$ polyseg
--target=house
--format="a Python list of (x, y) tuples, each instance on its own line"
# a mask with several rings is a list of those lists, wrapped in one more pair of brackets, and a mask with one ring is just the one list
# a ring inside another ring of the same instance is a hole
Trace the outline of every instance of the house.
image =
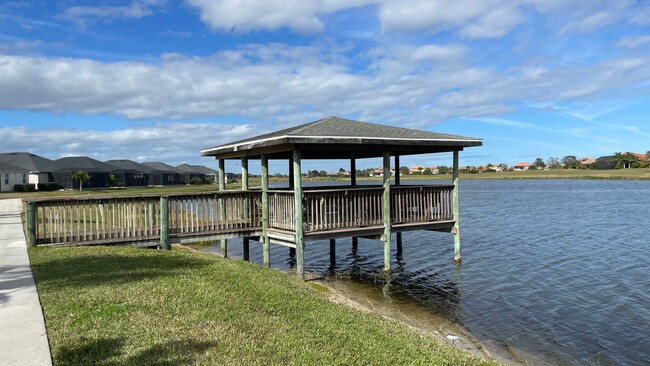
[(426, 169), (425, 167), (416, 165), (417, 166), (413, 166), (408, 170), (410, 170), (410, 174), (423, 174), (424, 170)]
[[(382, 168), (375, 168), (373, 172), (372, 174), (371, 172), (371, 176), (383, 176), (383, 173), (384, 169)], [(390, 167), (390, 175), (393, 176), (395, 175), (395, 167)]]
[(55, 169), (55, 165), (53, 161), (28, 152), (13, 152), (11, 153), (4, 153), (0, 154), (0, 162), (2, 162), (27, 171), (27, 183), (34, 184), (38, 190), (38, 183), (46, 183), (55, 181), (52, 173)]
[(433, 166), (429, 168), (431, 172), (431, 174), (439, 174), (439, 170), (438, 166)]
[(64, 188), (69, 189), (78, 188), (80, 183), (73, 178), (74, 173), (80, 171), (84, 171), (88, 173), (91, 178), (87, 181), (82, 183), (84, 188), (106, 188), (111, 186), (111, 172), (118, 168), (114, 166), (85, 156), (76, 156), (74, 157), (65, 157), (54, 161), (56, 169), (53, 173), (55, 180)]
[(146, 172), (149, 168), (139, 163), (126, 159), (115, 159), (106, 161), (107, 164), (113, 165), (116, 169), (111, 171), (111, 173), (115, 178), (115, 185), (119, 187), (140, 186), (147, 186), (148, 177)]
[(181, 172), (174, 167), (161, 162), (145, 162), (141, 164), (145, 166), (149, 170), (145, 173), (148, 175), (148, 185), (160, 186), (171, 185), (176, 185), (181, 184)]
[(523, 171), (528, 170), (534, 165), (528, 162), (521, 162), (519, 163), (514, 165), (513, 168), (514, 171)]
[[(183, 184), (191, 184), (194, 179), (198, 178), (202, 182), (204, 182), (206, 178), (206, 174), (202, 171), (199, 170), (197, 166), (186, 164), (181, 164), (176, 167), (177, 170), (180, 171), (180, 179)], [(214, 178), (212, 181), (215, 182)]]
[(7, 192), (14, 191), (14, 186), (28, 183), (28, 170), (18, 167), (2, 162), (0, 162), (0, 192)]
[(596, 162), (597, 159), (595, 158), (583, 157), (577, 160), (581, 163), (581, 165), (587, 168), (594, 166), (595, 166)]
[[(190, 165), (194, 170), (205, 175), (205, 178), (209, 178), (213, 182), (218, 182), (218, 171), (214, 169), (201, 165)], [(227, 182), (232, 182), (236, 181), (236, 174), (230, 173), (226, 173), (226, 178)], [(180, 169), (180, 166), (176, 167)]]

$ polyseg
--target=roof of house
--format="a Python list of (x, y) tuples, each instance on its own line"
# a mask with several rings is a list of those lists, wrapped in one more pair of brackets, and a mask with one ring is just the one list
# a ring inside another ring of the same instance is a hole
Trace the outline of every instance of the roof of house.
[(0, 171), (20, 172), (28, 172), (28, 170), (23, 168), (18, 167), (4, 162), (0, 161)]
[(218, 173), (217, 172), (217, 171), (213, 169), (200, 165), (181, 164), (176, 167), (176, 169), (182, 171), (180, 172), (188, 173), (205, 174), (205, 175)]
[(528, 167), (534, 165), (528, 162), (520, 162), (520, 163), (513, 165), (513, 167), (517, 167), (519, 166), (524, 167)]
[(24, 169), (31, 172), (53, 172), (56, 168), (54, 161), (28, 152), (12, 152), (10, 153), (4, 153), (0, 154), (0, 161), (7, 164)]
[(230, 143), (201, 150), (201, 156), (214, 156), (218, 158), (254, 157), (264, 154), (285, 159), (296, 146), (300, 150), (303, 158), (353, 158), (382, 156), (384, 148), (390, 149), (392, 155), (403, 155), (461, 150), (466, 147), (483, 145), (481, 139), (432, 132), (357, 121), (335, 117), (329, 117), (317, 121), (262, 135)]
[(108, 173), (119, 169), (115, 166), (86, 156), (75, 156), (73, 157), (65, 157), (54, 161), (57, 172), (71, 172), (83, 170), (89, 173)]
[(131, 160), (125, 159), (116, 159), (112, 160), (109, 160), (105, 162), (118, 168), (116, 171), (129, 172), (133, 172), (146, 173), (152, 169), (144, 165)]
[(147, 174), (156, 173), (161, 173), (165, 174), (174, 173), (178, 174), (182, 172), (181, 171), (174, 167), (161, 162), (144, 162), (141, 164), (145, 166), (150, 170), (146, 171)]

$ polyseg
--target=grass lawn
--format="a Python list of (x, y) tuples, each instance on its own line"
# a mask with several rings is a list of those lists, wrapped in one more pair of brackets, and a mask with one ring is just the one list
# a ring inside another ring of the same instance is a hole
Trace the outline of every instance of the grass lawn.
[(330, 302), (319, 286), (301, 282), (291, 276), (244, 261), (223, 259), (204, 254), (177, 249), (170, 251), (148, 250), (123, 247), (75, 247), (71, 248), (31, 248), (29, 254), (45, 316), (48, 335), (55, 365), (143, 365), (147, 364), (168, 365), (203, 364), (216, 365), (283, 364), (324, 365), (350, 364), (377, 365), (413, 364), (430, 365), (468, 365), (493, 364), (468, 355), (397, 323), (372, 314), (364, 313)]

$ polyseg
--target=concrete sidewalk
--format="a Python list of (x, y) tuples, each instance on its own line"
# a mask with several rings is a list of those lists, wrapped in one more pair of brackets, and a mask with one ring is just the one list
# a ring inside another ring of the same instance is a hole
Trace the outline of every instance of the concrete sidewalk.
[(0, 365), (51, 365), (52, 361), (41, 307), (27, 254), (27, 247), (21, 221), (22, 204), (20, 199), (0, 200)]

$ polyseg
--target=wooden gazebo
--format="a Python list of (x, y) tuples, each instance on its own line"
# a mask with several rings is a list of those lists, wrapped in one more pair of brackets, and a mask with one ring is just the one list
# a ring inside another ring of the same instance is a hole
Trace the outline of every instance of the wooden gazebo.
[[(331, 251), (335, 250), (334, 239), (352, 236), (354, 246), (358, 237), (376, 238), (383, 241), (385, 254), (384, 269), (390, 272), (392, 232), (397, 234), (398, 251), (401, 251), (401, 232), (412, 230), (430, 230), (450, 232), (454, 235), (455, 260), (460, 261), (460, 239), (458, 193), (459, 152), (465, 148), (482, 145), (481, 139), (375, 124), (332, 117), (328, 117), (314, 122), (271, 133), (202, 150), (200, 155), (215, 157), (219, 162), (219, 190), (225, 190), (225, 160), (240, 159), (242, 170), (242, 191), (250, 191), (248, 184), (248, 163), (252, 158), (261, 160), (261, 231), (239, 232), (244, 238), (244, 256), (247, 260), (250, 239), (260, 241), (263, 245), (264, 264), (270, 266), (270, 243), (277, 243), (296, 249), (297, 273), (304, 279), (304, 257), (305, 243), (314, 240), (330, 239)], [(391, 186), (391, 155), (397, 168), (402, 155), (453, 152), (453, 185), (401, 186), (398, 171), (395, 175), (395, 184)], [(349, 187), (322, 187), (307, 189), (301, 185), (301, 161), (307, 159), (350, 159), (351, 183)], [(356, 158), (383, 157), (383, 186), (356, 185)], [(268, 162), (272, 159), (289, 160), (290, 180), (289, 189), (268, 189)], [(227, 242), (222, 238), (222, 253), (227, 256)]]

